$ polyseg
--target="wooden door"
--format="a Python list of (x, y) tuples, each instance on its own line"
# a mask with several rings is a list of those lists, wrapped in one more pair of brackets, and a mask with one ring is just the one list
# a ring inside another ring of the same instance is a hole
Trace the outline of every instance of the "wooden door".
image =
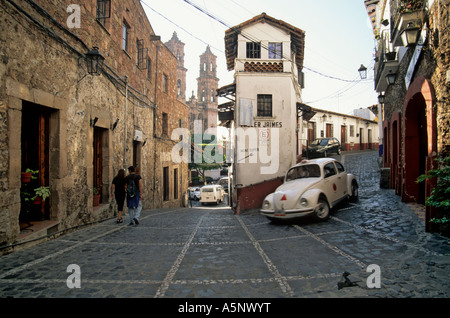
[(344, 148), (344, 146), (346, 142), (346, 126), (342, 125), (344, 126), (341, 126), (341, 142), (340, 140), (342, 148)]
[(102, 136), (101, 129), (97, 127), (94, 127), (94, 143), (93, 148), (94, 152), (93, 157), (93, 173), (94, 175), (93, 186), (97, 188), (98, 189), (100, 194), (102, 194), (102, 172), (103, 168), (102, 161)]
[(326, 137), (333, 137), (332, 132), (332, 124), (326, 124)]

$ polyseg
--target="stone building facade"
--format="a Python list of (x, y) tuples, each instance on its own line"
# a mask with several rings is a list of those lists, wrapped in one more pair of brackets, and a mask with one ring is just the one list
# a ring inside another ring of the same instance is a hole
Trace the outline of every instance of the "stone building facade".
[[(176, 81), (177, 59), (155, 34), (138, 0), (111, 1), (105, 0), (72, 2), (68, 0), (49, 1), (9, 0), (0, 2), (1, 21), (0, 50), (0, 199), (0, 245), (5, 246), (38, 235), (61, 231), (78, 225), (113, 217), (118, 208), (111, 194), (111, 183), (118, 170), (133, 165), (138, 166), (144, 183), (143, 209), (180, 205), (187, 186), (187, 163), (176, 164), (169, 158), (173, 142), (170, 138), (172, 130), (187, 122), (188, 110), (186, 104), (177, 100)], [(95, 46), (105, 59), (100, 76), (92, 76), (87, 69), (87, 53)], [(51, 194), (49, 198), (35, 207), (24, 203), (24, 193), (40, 186), (48, 187)], [(21, 183), (21, 173), (28, 168), (37, 172), (31, 186)], [(94, 206), (94, 194), (98, 190), (101, 204)], [(38, 222), (43, 231), (37, 231)]]
[(190, 109), (190, 121), (189, 119), (190, 130), (193, 131), (194, 127), (194, 121), (197, 120), (202, 121), (202, 129), (205, 131), (210, 128), (217, 128), (218, 120), (218, 101), (217, 92), (219, 80), (217, 77), (217, 58), (211, 51), (210, 47), (208, 46), (205, 51), (200, 57), (199, 76), (197, 79), (197, 94), (195, 97), (193, 92), (187, 103)]
[(165, 44), (169, 49), (177, 58), (177, 98), (184, 103), (186, 102), (186, 74), (188, 70), (185, 68), (184, 63), (185, 54), (184, 51), (185, 43), (181, 42), (176, 32), (174, 32), (172, 38), (167, 42)]
[[(450, 21), (449, 12), (450, 0), (386, 0), (380, 1), (366, 0), (365, 3), (373, 22), (375, 36), (378, 41), (375, 75), (375, 87), (383, 99), (384, 112), (383, 133), (384, 152), (383, 157), (384, 166), (390, 170), (390, 185), (405, 202), (416, 202), (424, 204), (435, 184), (430, 181), (420, 183), (416, 182), (418, 176), (436, 167), (436, 158), (450, 155), (450, 77), (450, 35), (449, 29)], [(436, 215), (432, 208), (426, 207), (426, 229), (430, 230), (431, 226), (429, 220)]]

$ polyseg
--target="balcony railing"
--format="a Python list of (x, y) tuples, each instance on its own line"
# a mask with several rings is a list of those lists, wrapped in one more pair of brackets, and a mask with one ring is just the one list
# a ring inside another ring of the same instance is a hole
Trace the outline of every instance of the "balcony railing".
[(390, 0), (390, 4), (392, 19), (395, 22), (397, 22), (401, 14), (406, 13), (410, 13), (423, 10), (425, 7), (425, 1), (423, 0)]

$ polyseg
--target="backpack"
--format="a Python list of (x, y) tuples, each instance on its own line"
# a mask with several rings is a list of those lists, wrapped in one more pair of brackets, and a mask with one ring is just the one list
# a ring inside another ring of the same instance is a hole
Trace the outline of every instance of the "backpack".
[(129, 198), (132, 198), (136, 196), (137, 192), (137, 187), (135, 181), (135, 177), (131, 178), (129, 178), (127, 185), (127, 194)]

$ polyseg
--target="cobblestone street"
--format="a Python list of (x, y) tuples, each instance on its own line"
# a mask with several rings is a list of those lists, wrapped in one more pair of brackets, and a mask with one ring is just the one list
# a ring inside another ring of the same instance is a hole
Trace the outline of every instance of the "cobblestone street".
[[(348, 297), (409, 297), (444, 298), (450, 296), (450, 247), (448, 238), (424, 232), (423, 221), (389, 189), (380, 189), (376, 151), (358, 153), (347, 153), (341, 158), (348, 171), (355, 174), (360, 184), (360, 200), (355, 203), (344, 204), (336, 210), (328, 221), (319, 223), (306, 219), (287, 224), (275, 224), (257, 213), (235, 215), (225, 205), (143, 211), (139, 226), (116, 225), (112, 219), (8, 255), (0, 257), (0, 297), (120, 297), (190, 298), (217, 297), (237, 298)], [(77, 280), (67, 268), (72, 263), (80, 267), (79, 288), (68, 288)], [(380, 288), (370, 288), (373, 276), (372, 263), (379, 267)], [(345, 271), (351, 274), (347, 277), (357, 286), (337, 288)]]

